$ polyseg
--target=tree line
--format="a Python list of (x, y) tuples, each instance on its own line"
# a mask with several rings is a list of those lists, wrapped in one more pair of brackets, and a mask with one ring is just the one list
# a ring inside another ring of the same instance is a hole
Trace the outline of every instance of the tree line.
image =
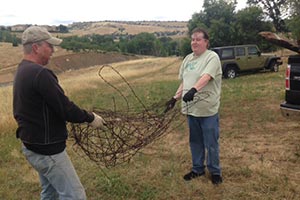
[[(246, 8), (236, 11), (237, 0), (204, 0), (203, 6), (198, 13), (194, 13), (188, 23), (188, 30), (189, 34), (196, 27), (200, 27), (204, 28), (209, 32), (210, 38), (210, 47), (247, 44), (256, 44), (264, 51), (274, 51), (276, 47), (264, 40), (258, 33), (264, 31), (279, 32), (300, 42), (300, 25), (300, 4), (299, 0), (248, 0)], [(75, 36), (65, 37), (61, 46), (68, 50), (77, 51), (115, 51), (125, 53), (160, 56), (166, 56), (177, 55), (184, 56), (191, 52), (189, 35), (183, 38), (179, 39), (175, 39), (165, 36), (158, 36), (152, 33), (146, 33), (145, 32), (135, 35), (99, 35), (95, 34), (82, 36)], [(13, 35), (10, 36), (8, 32), (0, 31), (0, 41), (19, 43), (21, 41)], [(66, 27), (63, 30), (67, 32)]]
[(61, 45), (63, 48), (77, 52), (80, 51), (113, 51), (125, 53), (138, 54), (144, 55), (163, 56), (180, 55), (182, 51), (180, 48), (180, 40), (174, 40), (169, 37), (157, 37), (152, 33), (143, 32), (136, 35), (126, 35), (117, 37), (113, 35), (102, 35), (96, 34), (81, 36), (72, 36), (64, 38), (64, 39)]
[(3, 42), (12, 43), (12, 47), (13, 45), (14, 47), (21, 43), (21, 39), (19, 38), (14, 34), (13, 35), (10, 31), (4, 30), (0, 30), (0, 42)]

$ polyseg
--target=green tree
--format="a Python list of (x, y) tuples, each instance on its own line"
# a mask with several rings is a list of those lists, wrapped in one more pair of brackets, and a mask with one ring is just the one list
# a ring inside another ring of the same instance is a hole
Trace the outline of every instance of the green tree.
[(206, 19), (205, 14), (204, 12), (199, 12), (201, 13), (195, 13), (193, 14), (191, 19), (188, 22), (188, 29), (190, 36), (192, 31), (192, 30), (197, 27), (201, 27), (205, 29), (208, 29), (208, 27), (205, 23)]
[(17, 47), (19, 43), (21, 43), (20, 39), (17, 38), (16, 35), (14, 35), (13, 34), (12, 39), (11, 43), (12, 41), (12, 46), (15, 47)]
[(244, 9), (239, 11), (236, 15), (235, 30), (235, 34), (234, 36), (236, 44), (253, 44), (251, 43), (259, 44), (263, 44), (259, 46), (262, 48), (270, 48), (271, 44), (267, 43), (264, 39), (260, 37), (258, 33), (262, 31), (272, 31), (272, 23), (264, 20), (263, 12), (261, 8), (255, 7), (248, 7)]
[(158, 56), (167, 56), (168, 53), (166, 49), (163, 45), (163, 44), (160, 40), (156, 39), (155, 38), (153, 49), (153, 54), (151, 55)]
[(169, 37), (162, 37), (157, 39), (160, 41), (161, 45), (161, 51), (159, 55), (159, 56), (163, 56), (178, 55), (179, 50), (178, 49), (179, 43), (171, 38)]
[(180, 55), (184, 57), (192, 52), (191, 45), (191, 39), (189, 38), (185, 38), (181, 40), (180, 45)]
[(220, 20), (224, 23), (228, 25), (230, 25), (234, 20), (234, 11), (237, 3), (236, 0), (232, 1), (218, 0), (204, 0), (204, 2), (203, 6), (204, 10), (199, 13), (194, 13), (196, 14), (192, 15), (192, 19), (190, 20), (188, 25), (189, 33), (196, 27), (210, 28), (212, 24), (213, 22), (214, 24), (216, 20)]
[(290, 12), (290, 17), (287, 23), (288, 28), (291, 32), (291, 37), (297, 41), (298, 45), (300, 45), (300, 25), (299, 27), (300, 21), (300, 1), (298, 0), (288, 0)]
[(189, 34), (191, 34), (192, 30), (197, 27), (201, 27), (205, 29), (209, 32), (210, 38), (210, 45), (214, 47), (215, 46), (221, 46), (233, 44), (232, 43), (234, 32), (233, 25), (235, 21), (235, 13), (234, 11), (237, 3), (236, 1), (214, 0), (205, 0), (203, 5), (203, 9), (200, 13), (196, 13), (193, 15), (191, 20), (189, 20), (188, 25)]
[(224, 46), (233, 44), (233, 43), (235, 40), (235, 38), (231, 37), (234, 35), (234, 31), (233, 26), (224, 22), (224, 19), (220, 19), (218, 20), (211, 20), (211, 25), (209, 30), (210, 40), (210, 46), (214, 47), (219, 46)]
[(155, 38), (154, 34), (143, 32), (138, 34), (127, 44), (129, 45), (128, 50), (129, 53), (134, 53), (146, 55), (154, 55), (155, 49), (155, 42), (156, 38)]
[(129, 52), (127, 46), (128, 48), (128, 39), (123, 37), (121, 37), (117, 45), (121, 52), (128, 53)]
[(69, 32), (68, 27), (60, 24), (58, 27), (59, 32), (62, 33), (68, 33)]
[(291, 37), (296, 40), (298, 45), (300, 45), (300, 25), (299, 27), (300, 21), (300, 15), (296, 15), (292, 16), (290, 20), (289, 20), (287, 24), (289, 29), (290, 30), (292, 34)]
[(247, 2), (249, 5), (256, 6), (260, 6), (262, 7), (264, 12), (272, 21), (277, 32), (283, 32), (287, 31), (287, 28), (284, 20), (288, 8), (287, 5), (287, 0), (247, 0)]

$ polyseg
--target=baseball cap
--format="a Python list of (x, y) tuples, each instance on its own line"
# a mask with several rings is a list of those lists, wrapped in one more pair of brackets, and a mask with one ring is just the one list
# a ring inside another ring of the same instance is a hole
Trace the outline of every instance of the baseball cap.
[(33, 43), (37, 42), (44, 41), (48, 42), (49, 44), (56, 45), (61, 45), (59, 44), (63, 41), (61, 39), (54, 37), (48, 32), (46, 28), (38, 26), (31, 26), (25, 30), (22, 35), (22, 44), (24, 45), (29, 43)]

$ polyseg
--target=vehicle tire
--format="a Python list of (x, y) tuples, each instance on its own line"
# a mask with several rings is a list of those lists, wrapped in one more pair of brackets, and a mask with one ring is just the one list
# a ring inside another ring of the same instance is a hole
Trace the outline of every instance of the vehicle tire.
[(236, 77), (237, 75), (237, 71), (235, 67), (227, 67), (225, 71), (224, 76), (225, 78), (232, 79)]
[(278, 72), (279, 70), (279, 66), (275, 60), (273, 60), (273, 62), (272, 60), (270, 64), (269, 67), (270, 65), (269, 69), (274, 72)]

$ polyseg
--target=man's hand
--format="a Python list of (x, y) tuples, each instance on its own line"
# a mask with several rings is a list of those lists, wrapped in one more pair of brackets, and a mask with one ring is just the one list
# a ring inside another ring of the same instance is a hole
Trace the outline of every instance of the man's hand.
[(90, 123), (89, 124), (90, 126), (96, 129), (99, 128), (104, 127), (102, 126), (106, 125), (106, 123), (102, 117), (98, 115), (93, 112), (94, 118), (94, 120)]
[(165, 113), (172, 109), (175, 105), (177, 100), (173, 97), (167, 102), (166, 103), (166, 108), (164, 112)]
[(183, 100), (184, 102), (193, 101), (195, 93), (197, 92), (196, 88), (192, 87), (194, 88), (192, 88), (184, 95)]

